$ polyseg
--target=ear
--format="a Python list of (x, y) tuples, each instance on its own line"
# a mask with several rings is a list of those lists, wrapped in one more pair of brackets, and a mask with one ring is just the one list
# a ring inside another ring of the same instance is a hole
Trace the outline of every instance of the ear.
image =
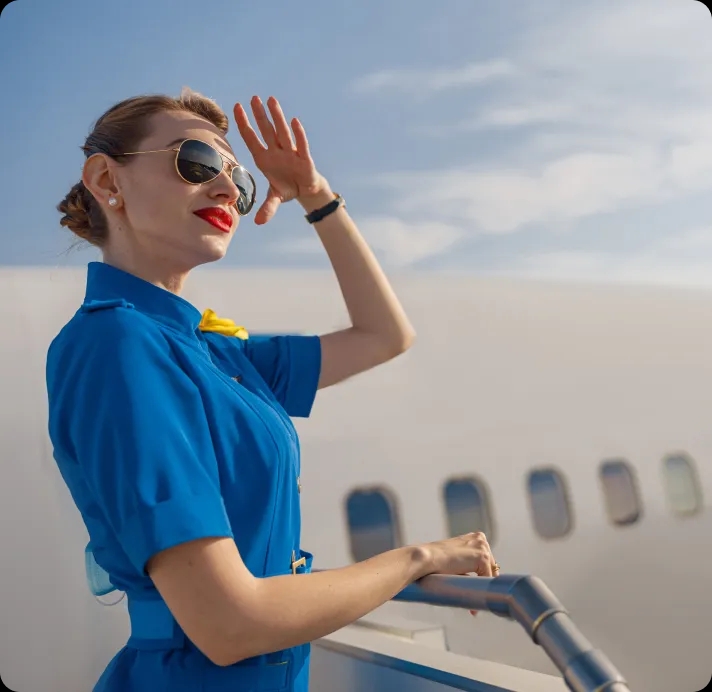
[(110, 197), (114, 197), (120, 194), (116, 173), (116, 167), (111, 159), (107, 156), (103, 154), (95, 154), (87, 159), (83, 168), (82, 181), (86, 187), (92, 194), (102, 207), (108, 207), (108, 201)]

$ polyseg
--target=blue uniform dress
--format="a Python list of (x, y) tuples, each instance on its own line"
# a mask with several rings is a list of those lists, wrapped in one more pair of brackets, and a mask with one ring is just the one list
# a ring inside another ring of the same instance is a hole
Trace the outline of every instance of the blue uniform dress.
[(307, 691), (308, 685), (309, 644), (272, 653), (222, 668), (210, 662), (183, 633), (144, 569), (152, 555), (177, 544), (205, 537), (233, 537), (248, 569), (257, 577), (310, 572), (312, 555), (301, 550), (299, 489), (300, 461), (298, 436), (289, 417), (308, 417), (316, 394), (321, 364), (319, 336), (265, 336), (243, 339), (200, 330), (201, 313), (184, 299), (107, 264), (91, 263), (88, 268), (85, 302), (50, 345), (47, 360), (49, 431), (57, 464), (87, 527), (95, 560), (109, 575), (113, 585), (127, 594), (132, 636), (104, 671), (93, 692), (178, 692)]

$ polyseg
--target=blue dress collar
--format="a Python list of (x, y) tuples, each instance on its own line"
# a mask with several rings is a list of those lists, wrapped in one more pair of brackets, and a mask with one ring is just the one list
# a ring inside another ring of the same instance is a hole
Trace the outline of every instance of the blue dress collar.
[(123, 299), (132, 304), (134, 308), (152, 318), (169, 326), (190, 334), (195, 334), (201, 321), (201, 314), (197, 308), (183, 298), (127, 272), (102, 262), (89, 262), (87, 270), (87, 278), (85, 302)]

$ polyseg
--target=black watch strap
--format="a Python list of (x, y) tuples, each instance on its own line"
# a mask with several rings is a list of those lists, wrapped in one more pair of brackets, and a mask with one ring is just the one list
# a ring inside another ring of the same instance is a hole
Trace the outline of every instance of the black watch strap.
[(311, 212), (305, 216), (308, 223), (313, 224), (320, 221), (337, 210), (340, 206), (345, 206), (345, 200), (337, 193), (335, 193), (335, 199), (324, 206)]

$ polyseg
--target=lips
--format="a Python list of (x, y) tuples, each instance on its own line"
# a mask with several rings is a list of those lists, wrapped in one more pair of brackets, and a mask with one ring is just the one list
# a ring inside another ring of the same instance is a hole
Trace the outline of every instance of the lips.
[(223, 232), (228, 233), (232, 230), (233, 222), (233, 216), (223, 209), (218, 207), (211, 207), (198, 210), (199, 211), (193, 212), (198, 216)]

